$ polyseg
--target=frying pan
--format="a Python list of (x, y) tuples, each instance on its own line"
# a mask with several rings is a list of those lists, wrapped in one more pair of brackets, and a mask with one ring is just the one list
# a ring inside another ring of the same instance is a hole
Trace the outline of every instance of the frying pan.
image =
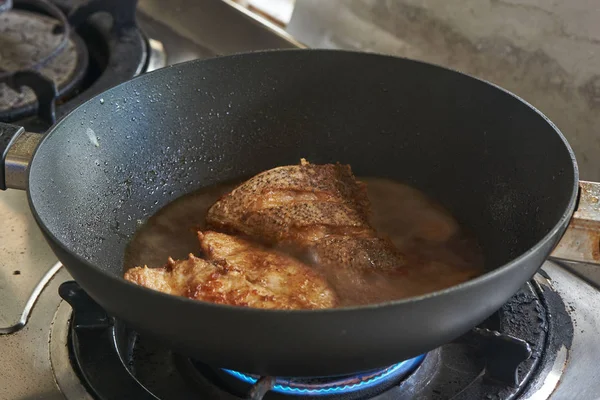
[[(384, 366), (425, 353), (461, 335), (495, 312), (536, 272), (560, 240), (572, 218), (580, 191), (577, 167), (572, 150), (559, 130), (543, 115), (521, 99), (489, 83), (444, 68), (390, 56), (327, 50), (289, 50), (243, 54), (176, 65), (128, 81), (86, 102), (54, 126), (31, 152), (40, 137), (3, 124), (6, 183), (12, 187), (27, 187), (31, 210), (53, 251), (75, 279), (103, 308), (144, 334), (159, 338), (176, 349), (209, 364), (262, 375), (291, 376), (337, 375)], [(131, 284), (122, 278), (124, 250), (139, 224), (174, 199), (201, 187), (248, 176), (276, 166), (296, 164), (302, 156), (314, 163), (342, 162), (350, 164), (357, 176), (378, 176), (408, 183), (443, 203), (459, 221), (476, 234), (484, 251), (487, 273), (473, 280), (432, 294), (382, 304), (338, 309), (289, 311), (253, 309), (211, 304), (163, 294)], [(574, 237), (585, 231), (586, 222), (575, 218), (570, 227), (572, 243), (563, 244), (558, 256), (593, 259), (595, 255)], [(578, 213), (583, 213), (590, 196), (582, 192)]]

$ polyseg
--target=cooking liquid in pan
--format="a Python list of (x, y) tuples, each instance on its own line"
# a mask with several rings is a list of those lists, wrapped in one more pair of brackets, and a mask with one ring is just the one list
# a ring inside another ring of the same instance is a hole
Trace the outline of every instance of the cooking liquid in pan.
[[(425, 294), (455, 285), (473, 278), (483, 273), (483, 255), (475, 239), (465, 231), (445, 209), (421, 192), (409, 186), (390, 180), (378, 178), (358, 178), (366, 183), (372, 207), (371, 223), (380, 236), (388, 237), (406, 257), (410, 266), (396, 277), (374, 274), (372, 287), (364, 301), (340, 298), (340, 306), (380, 302)], [(186, 259), (189, 253), (202, 256), (196, 232), (205, 229), (205, 217), (209, 208), (223, 195), (229, 192), (242, 181), (204, 188), (173, 201), (154, 215), (140, 228), (127, 248), (124, 265), (125, 270), (137, 266), (159, 267), (165, 265), (167, 258)], [(335, 271), (327, 270), (324, 274), (335, 274)]]

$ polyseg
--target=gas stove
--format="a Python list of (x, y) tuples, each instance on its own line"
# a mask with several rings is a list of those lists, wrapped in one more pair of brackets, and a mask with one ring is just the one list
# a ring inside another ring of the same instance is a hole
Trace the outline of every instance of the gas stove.
[(165, 58), (161, 44), (148, 38), (136, 25), (135, 16), (136, 0), (75, 2), (67, 0), (46, 1), (42, 0), (13, 0), (13, 6), (0, 14), (0, 120), (8, 122), (17, 121), (30, 131), (44, 131), (59, 118), (89, 98), (117, 84), (148, 70), (164, 66)]
[(172, 351), (159, 343), (138, 334), (121, 321), (112, 318), (73, 281), (62, 283), (57, 291), (64, 300), (57, 309), (50, 334), (50, 360), (53, 365), (70, 365), (69, 369), (61, 368), (54, 378), (66, 396), (76, 398), (85, 390), (98, 399), (134, 398), (145, 399), (193, 399), (198, 397), (230, 400), (251, 399), (379, 399), (548, 399), (553, 392), (558, 393), (558, 382), (567, 375), (569, 357), (574, 348), (574, 340), (593, 340), (593, 330), (585, 336), (585, 330), (578, 326), (579, 334), (575, 335), (573, 314), (578, 314), (562, 292), (562, 280), (568, 277), (557, 265), (547, 264), (541, 272), (498, 311), (482, 324), (458, 339), (426, 354), (377, 369), (343, 376), (302, 378), (284, 377), (261, 377), (238, 371), (214, 367)]
[(547, 261), (536, 276), (499, 310), (481, 325), (456, 340), (426, 354), (372, 371), (364, 371), (346, 376), (305, 378), (261, 377), (211, 366), (177, 353), (150, 338), (138, 334), (121, 321), (112, 318), (85, 293), (59, 264), (51, 268), (34, 291), (38, 299), (25, 326), (13, 333), (0, 336), (0, 361), (4, 367), (0, 398), (134, 399), (301, 399), (531, 399), (595, 399), (600, 385), (594, 365), (600, 354), (596, 335), (600, 320), (597, 310), (600, 305), (600, 292), (561, 265)]
[[(361, 371), (345, 376), (304, 378), (282, 377), (262, 377), (212, 366), (176, 353), (108, 315), (82, 291), (48, 248), (29, 211), (25, 193), (10, 190), (0, 194), (0, 304), (0, 399), (301, 399), (315, 399), (596, 399), (600, 391), (600, 374), (595, 367), (600, 355), (597, 336), (600, 326), (600, 291), (590, 279), (599, 273), (587, 266), (549, 263), (506, 304), (482, 324), (458, 339), (426, 354), (371, 371)], [(224, 0), (172, 0), (167, 8), (160, 0), (125, 1), (17, 0), (0, 2), (0, 121), (18, 122), (33, 131), (43, 132), (60, 117), (95, 94), (139, 74), (177, 62), (263, 48), (289, 48), (303, 46), (278, 28), (265, 24)], [(112, 17), (94, 12), (99, 10), (112, 12)]]
[(63, 116), (88, 99), (120, 83), (143, 73), (174, 63), (223, 54), (269, 48), (285, 48), (302, 46), (278, 28), (268, 28), (250, 15), (219, 0), (187, 1), (171, 1), (167, 8), (160, 1), (116, 0), (0, 0), (0, 121), (18, 123), (30, 131), (43, 132)]

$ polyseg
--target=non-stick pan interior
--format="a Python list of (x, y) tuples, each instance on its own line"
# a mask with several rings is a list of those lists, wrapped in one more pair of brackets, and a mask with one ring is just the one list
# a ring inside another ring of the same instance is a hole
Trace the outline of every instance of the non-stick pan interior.
[(60, 242), (94, 264), (120, 277), (124, 250), (139, 224), (173, 199), (206, 185), (248, 175), (279, 165), (297, 163), (302, 156), (315, 163), (335, 162), (350, 163), (356, 175), (388, 177), (416, 186), (443, 203), (464, 224), (474, 231), (483, 247), (488, 269), (496, 268), (528, 250), (553, 228), (565, 211), (572, 196), (576, 173), (570, 150), (553, 126), (542, 116), (511, 95), (491, 85), (451, 71), (421, 63), (384, 56), (330, 51), (286, 51), (249, 54), (187, 63), (157, 71), (121, 85), (88, 102), (64, 119), (43, 141), (30, 167), (30, 198), (40, 221)]

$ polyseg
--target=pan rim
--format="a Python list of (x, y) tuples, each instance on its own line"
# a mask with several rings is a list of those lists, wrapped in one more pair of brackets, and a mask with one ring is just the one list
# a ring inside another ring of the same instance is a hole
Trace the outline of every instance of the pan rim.
[(408, 58), (374, 52), (333, 49), (271, 49), (238, 53), (206, 59), (198, 59), (172, 65), (141, 75), (96, 95), (69, 112), (44, 135), (34, 153), (27, 172), (29, 177), (38, 155), (38, 150), (44, 146), (45, 141), (58, 131), (65, 120), (70, 118), (86, 105), (99, 99), (107, 93), (152, 75), (162, 73), (173, 68), (183, 68), (189, 64), (202, 64), (229, 59), (249, 57), (259, 57), (275, 53), (298, 53), (302, 52), (319, 53), (334, 53), (394, 60), (419, 64), (455, 73), (480, 82), (499, 90), (527, 106), (541, 117), (555, 131), (571, 158), (573, 169), (573, 185), (569, 202), (562, 215), (547, 234), (526, 251), (508, 262), (471, 280), (440, 290), (417, 296), (391, 301), (364, 305), (322, 309), (297, 309), (291, 310), (254, 308), (212, 303), (164, 293), (137, 285), (102, 269), (74, 252), (50, 231), (37, 211), (30, 186), (26, 192), (30, 209), (38, 225), (54, 244), (81, 264), (99, 273), (118, 285), (125, 285), (131, 289), (147, 295), (157, 295), (172, 302), (181, 302), (224, 311), (274, 314), (305, 315), (328, 314), (332, 312), (350, 313), (392, 307), (402, 307), (443, 295), (465, 291), (484, 283), (508, 272), (523, 260), (543, 247), (557, 235), (562, 236), (575, 210), (579, 185), (579, 171), (575, 155), (565, 136), (551, 120), (533, 105), (517, 95), (491, 82), (444, 66)]

